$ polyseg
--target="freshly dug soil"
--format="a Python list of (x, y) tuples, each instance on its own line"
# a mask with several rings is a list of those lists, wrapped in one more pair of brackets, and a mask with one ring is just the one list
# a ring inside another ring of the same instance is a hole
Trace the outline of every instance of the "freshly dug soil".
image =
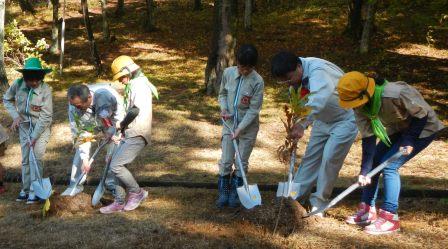
[(86, 213), (93, 212), (94, 208), (91, 205), (91, 196), (85, 193), (80, 193), (73, 197), (69, 196), (62, 196), (56, 193), (50, 198), (50, 209), (48, 213), (49, 216), (57, 216), (59, 217), (83, 212)]
[[(296, 233), (304, 229), (312, 226), (318, 222), (319, 218), (316, 217), (302, 218), (307, 212), (303, 206), (302, 206), (296, 201), (289, 199), (285, 199), (265, 198), (262, 205), (249, 210), (245, 209), (242, 207), (234, 211), (233, 215), (229, 217), (226, 211), (220, 213), (221, 216), (226, 216), (226, 219), (232, 222), (243, 231), (247, 228), (252, 227), (256, 227), (266, 233), (275, 233), (286, 237), (294, 233)], [(278, 219), (278, 225), (277, 222), (277, 217)]]

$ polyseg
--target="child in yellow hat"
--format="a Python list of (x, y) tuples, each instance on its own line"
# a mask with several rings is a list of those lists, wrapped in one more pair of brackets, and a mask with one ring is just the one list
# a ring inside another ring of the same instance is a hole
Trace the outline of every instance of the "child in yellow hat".
[[(362, 201), (356, 214), (345, 219), (348, 223), (365, 226), (365, 232), (376, 235), (392, 233), (401, 229), (397, 213), (400, 188), (400, 178), (398, 169), (417, 154), (427, 147), (434, 139), (437, 132), (442, 129), (443, 125), (432, 108), (426, 102), (420, 93), (413, 87), (402, 81), (390, 82), (379, 77), (371, 78), (359, 72), (349, 72), (341, 78), (337, 87), (340, 99), (339, 103), (343, 108), (354, 108), (358, 128), (362, 136), (362, 155), (361, 170), (358, 180), (363, 187)], [(404, 151), (403, 155), (391, 163), (382, 171), (384, 191), (382, 205), (377, 216), (375, 205), (379, 182), (379, 174), (371, 179), (366, 176), (370, 171), (399, 151)], [(379, 143), (375, 143), (379, 137)]]

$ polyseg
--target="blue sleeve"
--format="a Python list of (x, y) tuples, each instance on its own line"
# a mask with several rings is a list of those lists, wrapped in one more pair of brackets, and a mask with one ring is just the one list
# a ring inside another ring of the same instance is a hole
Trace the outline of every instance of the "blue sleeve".
[(362, 139), (362, 155), (361, 170), (360, 175), (366, 175), (372, 170), (374, 155), (375, 157), (376, 145), (376, 136), (373, 135)]
[(427, 122), (428, 117), (426, 114), (426, 116), (422, 118), (412, 117), (411, 122), (409, 127), (403, 134), (401, 138), (401, 146), (413, 146), (415, 141), (419, 137), (425, 126)]

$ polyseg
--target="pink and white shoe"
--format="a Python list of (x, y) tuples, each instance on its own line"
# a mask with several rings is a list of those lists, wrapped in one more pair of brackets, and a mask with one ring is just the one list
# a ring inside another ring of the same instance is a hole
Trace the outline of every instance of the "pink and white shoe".
[(365, 226), (369, 225), (374, 222), (377, 218), (376, 208), (368, 205), (363, 202), (359, 204), (359, 205), (357, 213), (353, 215), (346, 218), (346, 222), (349, 224), (352, 224), (361, 226)]
[(119, 204), (118, 202), (114, 201), (113, 203), (107, 206), (100, 208), (100, 212), (103, 214), (109, 214), (123, 211), (125, 204)]
[(141, 203), (143, 201), (147, 198), (148, 194), (149, 193), (145, 190), (141, 188), (139, 192), (137, 193), (129, 193), (128, 200), (124, 208), (125, 211), (130, 211), (136, 209)]
[(400, 231), (400, 225), (399, 221), (398, 214), (394, 214), (384, 210), (380, 209), (379, 215), (377, 220), (369, 226), (365, 227), (365, 232), (369, 234), (376, 235), (380, 235), (387, 234), (395, 232)]

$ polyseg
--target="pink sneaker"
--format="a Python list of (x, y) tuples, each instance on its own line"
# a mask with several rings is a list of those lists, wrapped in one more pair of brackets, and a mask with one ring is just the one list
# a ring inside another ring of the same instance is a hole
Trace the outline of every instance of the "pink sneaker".
[(114, 201), (113, 203), (107, 206), (100, 208), (100, 212), (103, 214), (109, 214), (117, 212), (121, 212), (123, 209), (125, 205), (126, 204), (119, 204), (118, 202)]
[(383, 210), (380, 209), (379, 215), (377, 220), (373, 223), (365, 228), (365, 232), (369, 234), (375, 235), (379, 235), (392, 233), (400, 230), (400, 225), (399, 221), (398, 214), (394, 214), (387, 211)]
[(376, 210), (375, 207), (370, 206), (363, 202), (359, 204), (359, 205), (357, 213), (353, 215), (346, 218), (346, 222), (349, 224), (352, 224), (361, 226), (365, 226), (369, 225), (376, 220), (377, 216)]
[(130, 211), (136, 209), (140, 204), (143, 201), (147, 198), (148, 194), (148, 192), (141, 188), (139, 192), (137, 193), (129, 193), (128, 201), (124, 207), (125, 212), (126, 211)]

